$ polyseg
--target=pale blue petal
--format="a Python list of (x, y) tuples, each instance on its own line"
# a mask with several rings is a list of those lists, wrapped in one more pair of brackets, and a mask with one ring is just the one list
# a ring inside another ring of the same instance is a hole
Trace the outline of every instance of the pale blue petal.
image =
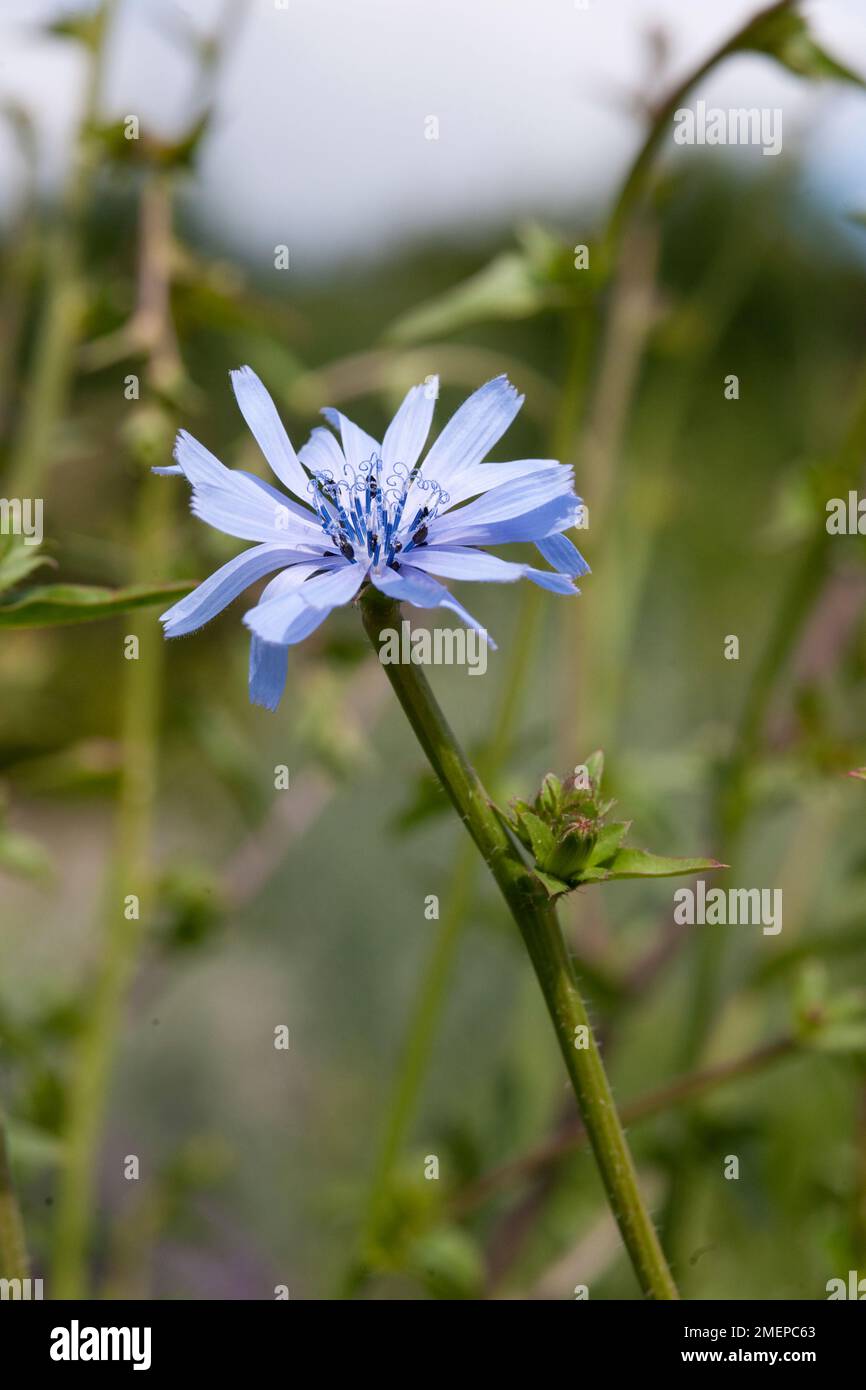
[(325, 407), (320, 412), (332, 427), (340, 431), (343, 454), (351, 469), (358, 473), (362, 464), (380, 455), (380, 444), (343, 414), (331, 407)]
[(499, 463), (479, 464), (467, 470), (449, 484), (448, 491), (449, 502), (444, 510), (449, 510), (461, 502), (487, 492), (500, 485), (568, 466), (549, 459), (531, 459)]
[(275, 711), (284, 691), (287, 676), (288, 654), (288, 646), (266, 643), (253, 634), (251, 638), (249, 673), (249, 689), (251, 702)]
[(335, 477), (342, 478), (344, 470), (344, 455), (333, 434), (322, 425), (312, 431), (310, 436), (299, 452), (299, 457), (303, 464), (312, 472), (331, 472)]
[(311, 513), (305, 511), (252, 475), (228, 469), (198, 441), (185, 431), (180, 431), (175, 442), (174, 455), (178, 466), (192, 485), (191, 509), (196, 516), (225, 533), (242, 539), (296, 544), (321, 542), (321, 531)]
[(270, 395), (256, 374), (246, 366), (231, 372), (231, 378), (237, 401), (246, 422), (270, 467), (282, 483), (299, 498), (307, 499), (308, 477), (298, 459)]
[(404, 563), (399, 572), (389, 567), (382, 571), (369, 573), (372, 583), (383, 592), (396, 599), (424, 609), (445, 607), (457, 614), (465, 624), (482, 634), (491, 649), (496, 650), (496, 644), (485, 629), (451, 594), (447, 588), (429, 575)]
[(363, 583), (369, 564), (365, 557), (365, 562), (347, 562), (341, 567), (335, 565), (330, 572), (310, 580), (299, 589), (299, 597), (305, 603), (314, 608), (329, 608), (352, 601)]
[(327, 608), (315, 608), (305, 605), (295, 592), (282, 598), (274, 599), (260, 604), (244, 615), (243, 622), (254, 634), (267, 643), (283, 646), (291, 645), (304, 639), (324, 621), (331, 609)]
[(569, 539), (561, 534), (557, 534), (535, 541), (536, 545), (545, 560), (557, 570), (577, 577), (590, 573), (590, 567), (584, 558)]
[(382, 461), (386, 470), (401, 462), (410, 472), (420, 455), (428, 435), (438, 392), (438, 378), (432, 378), (429, 382), (414, 386), (410, 389), (386, 431), (382, 447)]
[(285, 596), (263, 598), (257, 606), (244, 615), (244, 623), (263, 640), (280, 644), (293, 643), (317, 627), (331, 609), (354, 598), (363, 581), (366, 567), (350, 562), (333, 562), (329, 570), (312, 578)]
[(341, 556), (332, 559), (308, 560), (294, 565), (278, 574), (265, 586), (259, 598), (260, 605), (273, 598), (283, 597), (295, 591), (312, 575), (333, 567), (342, 567), (345, 562)]
[(422, 470), (427, 479), (437, 481), (446, 491), (462, 471), (481, 463), (512, 422), (524, 400), (503, 375), (488, 382), (467, 399), (450, 419), (430, 449)]
[(509, 561), (480, 550), (424, 546), (406, 553), (406, 563), (430, 573), (458, 580), (486, 582), (514, 582), (524, 577), (550, 591), (565, 594), (577, 593), (571, 580), (567, 575), (538, 570), (526, 565)]
[(572, 469), (558, 465), (529, 477), (521, 478), (502, 484), (455, 511), (450, 511), (430, 522), (429, 532), (431, 541), (446, 543), (474, 527), (519, 518), (553, 500), (565, 496), (572, 497)]
[(246, 477), (256, 487), (267, 495), (273, 506), (273, 513), (278, 529), (285, 529), (292, 524), (288, 518), (293, 518), (311, 533), (311, 543), (319, 546), (328, 543), (323, 535), (319, 519), (308, 506), (303, 506), (291, 499), (257, 475), (239, 469), (234, 471), (234, 475)]
[(238, 555), (212, 574), (195, 589), (161, 615), (166, 637), (176, 637), (185, 635), (201, 627), (213, 618), (252, 584), (275, 569), (291, 566), (297, 561), (306, 558), (302, 552), (278, 544), (262, 544)]
[(450, 524), (443, 534), (438, 520), (430, 526), (430, 542), (437, 544), (496, 545), (541, 539), (574, 526), (581, 516), (581, 503), (572, 493), (553, 499), (536, 508), (511, 518), (483, 524), (459, 526), (453, 524), (468, 508), (447, 515), (443, 521)]

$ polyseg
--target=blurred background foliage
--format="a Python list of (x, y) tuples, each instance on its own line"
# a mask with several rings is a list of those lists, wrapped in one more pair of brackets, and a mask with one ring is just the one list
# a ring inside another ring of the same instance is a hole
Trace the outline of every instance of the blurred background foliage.
[[(155, 604), (209, 573), (238, 547), (190, 518), (180, 484), (150, 477), (181, 421), (229, 464), (263, 470), (228, 390), (227, 369), (248, 361), (271, 389), (298, 444), (324, 404), (340, 405), (376, 436), (408, 384), (441, 373), (440, 423), (469, 390), (503, 369), (528, 395), (497, 458), (555, 454), (573, 461), (591, 519), (582, 547), (594, 569), (576, 603), (490, 586), (473, 606), (500, 644), (482, 681), (448, 667), (433, 672), (435, 690), (500, 797), (532, 794), (549, 768), (564, 772), (603, 744), (609, 784), (639, 843), (669, 854), (711, 853), (732, 865), (720, 885), (783, 889), (784, 929), (675, 927), (670, 883), (581, 889), (563, 913), (641, 1171), (684, 1297), (823, 1298), (826, 1281), (866, 1262), (866, 1025), (857, 988), (866, 955), (864, 791), (844, 774), (866, 761), (865, 539), (826, 536), (825, 503), (862, 483), (866, 419), (866, 262), (849, 234), (806, 197), (796, 155), (745, 172), (707, 156), (645, 166), (615, 216), (576, 203), (568, 225), (526, 223), (488, 238), (425, 245), (309, 283), (220, 253), (177, 203), (219, 103), (219, 69), (242, 6), (227, 6), (225, 29), (200, 45), (201, 91), (187, 134), (173, 145), (99, 124), (98, 71), (111, 4), (62, 29), (88, 52), (94, 91), (59, 204), (26, 192), (0, 249), (2, 494), (45, 497), (46, 540), (39, 554), (6, 539), (0, 562), (0, 1095), (32, 1263), (52, 1294), (181, 1298), (331, 1297), (567, 1297), (582, 1282), (600, 1299), (638, 1296), (575, 1119), (548, 1022), (515, 933), (393, 709), (354, 612), (345, 610), (292, 654), (287, 694), (276, 717), (248, 705), (240, 604), (193, 638), (163, 648)], [(783, 3), (751, 43), (807, 77), (842, 79)], [(6, 111), (30, 159), (28, 116)], [(124, 918), (123, 900), (140, 894), (141, 920)], [(586, 243), (590, 268), (575, 269), (574, 245)], [(123, 1178), (129, 1154), (140, 1157), (139, 1181)], [(722, 1176), (730, 1154), (740, 1156), (739, 1181)], [(740, 660), (724, 659), (727, 635), (739, 637)], [(273, 789), (278, 766), (290, 768), (289, 790)], [(273, 1047), (278, 1025), (290, 1028), (289, 1050)]]

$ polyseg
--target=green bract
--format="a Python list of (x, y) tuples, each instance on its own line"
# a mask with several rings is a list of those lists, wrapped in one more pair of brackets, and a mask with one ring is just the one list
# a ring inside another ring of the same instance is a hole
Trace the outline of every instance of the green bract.
[(536, 875), (553, 898), (585, 884), (616, 879), (686, 875), (726, 866), (711, 858), (668, 858), (622, 845), (632, 822), (605, 820), (614, 803), (601, 797), (604, 754), (598, 750), (564, 782), (552, 773), (548, 773), (532, 803), (514, 798), (507, 810), (499, 810), (500, 816), (534, 859)]

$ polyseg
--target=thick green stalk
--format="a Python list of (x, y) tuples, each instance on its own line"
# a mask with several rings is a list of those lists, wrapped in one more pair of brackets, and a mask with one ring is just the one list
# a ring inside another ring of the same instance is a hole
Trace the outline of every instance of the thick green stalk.
[(0, 1279), (25, 1279), (30, 1275), (23, 1221), (14, 1188), (8, 1154), (5, 1126), (0, 1115)]
[[(643, 1291), (649, 1297), (666, 1300), (679, 1297), (653, 1226), (640, 1194), (637, 1174), (554, 909), (541, 885), (520, 858), (477, 775), (460, 748), (421, 670), (412, 664), (392, 664), (384, 669), (422, 748), (490, 870), (520, 930), (541, 987), (595, 1155), (607, 1196)], [(364, 624), (375, 650), (380, 650), (382, 629), (399, 628), (400, 614), (397, 604), (370, 588), (361, 601)]]

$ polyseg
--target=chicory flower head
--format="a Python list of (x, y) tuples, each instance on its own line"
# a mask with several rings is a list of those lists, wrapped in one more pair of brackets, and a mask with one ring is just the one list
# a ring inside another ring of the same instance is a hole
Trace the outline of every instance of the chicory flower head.
[[(544, 458), (490, 464), (484, 461), (524, 402), (504, 375), (488, 382), (463, 402), (422, 460), (438, 389), (435, 377), (409, 391), (380, 443), (333, 408), (321, 412), (338, 435), (318, 426), (297, 455), (268, 392), (250, 367), (230, 373), (238, 405), (269, 466), (291, 497), (249, 472), (228, 469), (187, 431), (179, 432), (174, 451), (175, 464), (155, 472), (185, 475), (192, 487), (191, 509), (196, 516), (229, 535), (258, 543), (227, 563), (161, 616), (166, 636), (175, 638), (203, 626), (255, 581), (276, 572), (243, 620), (251, 631), (250, 692), (252, 701), (275, 710), (285, 687), (288, 648), (312, 633), (335, 607), (352, 601), (365, 583), (417, 608), (449, 608), (471, 627), (487, 634), (436, 577), (504, 583), (524, 577), (554, 593), (578, 593), (573, 581), (590, 568), (563, 532), (581, 521), (582, 511), (570, 467)], [(506, 561), (481, 546), (533, 541), (552, 571)]]

